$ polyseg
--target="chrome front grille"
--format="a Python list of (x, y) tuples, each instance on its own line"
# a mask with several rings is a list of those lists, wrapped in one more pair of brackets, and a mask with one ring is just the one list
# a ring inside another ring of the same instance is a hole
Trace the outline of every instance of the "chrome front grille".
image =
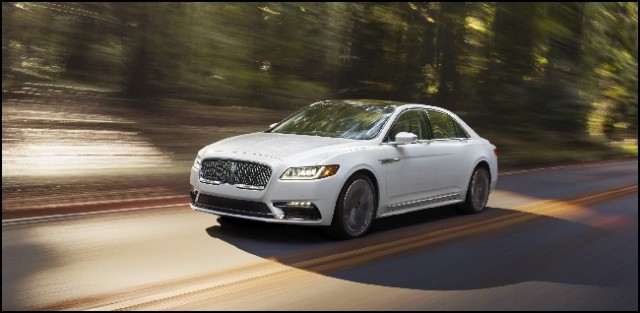
[(201, 182), (211, 184), (229, 184), (234, 185), (239, 188), (248, 189), (261, 190), (265, 188), (271, 176), (272, 171), (271, 168), (265, 165), (253, 162), (223, 159), (206, 159), (201, 162), (200, 179)]

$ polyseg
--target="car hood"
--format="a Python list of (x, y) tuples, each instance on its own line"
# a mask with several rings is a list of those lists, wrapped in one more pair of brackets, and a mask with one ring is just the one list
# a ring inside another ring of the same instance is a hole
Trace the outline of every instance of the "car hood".
[(251, 160), (266, 163), (272, 163), (275, 161), (283, 161), (291, 165), (314, 165), (341, 150), (367, 145), (367, 141), (349, 139), (273, 133), (254, 133), (250, 134), (233, 137), (212, 144), (204, 148), (199, 154), (203, 158), (208, 158), (212, 157)]

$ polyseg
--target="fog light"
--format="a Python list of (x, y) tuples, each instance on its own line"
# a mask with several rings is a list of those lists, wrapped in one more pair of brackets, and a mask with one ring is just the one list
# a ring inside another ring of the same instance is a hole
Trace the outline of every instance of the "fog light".
[(284, 212), (284, 219), (295, 220), (312, 220), (314, 221), (322, 219), (319, 211), (315, 204), (310, 201), (284, 201), (282, 202), (274, 202), (273, 205), (280, 209)]
[(290, 201), (285, 204), (288, 207), (293, 207), (306, 208), (310, 208), (312, 207), (312, 203), (309, 201)]

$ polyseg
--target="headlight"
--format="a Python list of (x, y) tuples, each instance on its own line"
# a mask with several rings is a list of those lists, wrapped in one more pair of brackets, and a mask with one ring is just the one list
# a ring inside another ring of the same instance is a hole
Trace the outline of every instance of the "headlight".
[(289, 168), (281, 175), (280, 179), (285, 180), (307, 180), (318, 179), (327, 177), (335, 175), (339, 169), (339, 165), (327, 165), (325, 166), (316, 166), (294, 167)]

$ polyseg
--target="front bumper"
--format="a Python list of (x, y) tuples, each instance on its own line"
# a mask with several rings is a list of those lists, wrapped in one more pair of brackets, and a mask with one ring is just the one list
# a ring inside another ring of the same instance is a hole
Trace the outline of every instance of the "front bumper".
[(342, 185), (340, 173), (323, 179), (313, 180), (279, 180), (282, 169), (275, 170), (265, 189), (261, 190), (242, 189), (228, 184), (215, 185), (201, 182), (199, 176), (199, 170), (192, 166), (190, 179), (191, 187), (191, 205), (192, 210), (223, 216), (227, 216), (267, 222), (306, 225), (330, 225), (332, 220), (337, 198)]

